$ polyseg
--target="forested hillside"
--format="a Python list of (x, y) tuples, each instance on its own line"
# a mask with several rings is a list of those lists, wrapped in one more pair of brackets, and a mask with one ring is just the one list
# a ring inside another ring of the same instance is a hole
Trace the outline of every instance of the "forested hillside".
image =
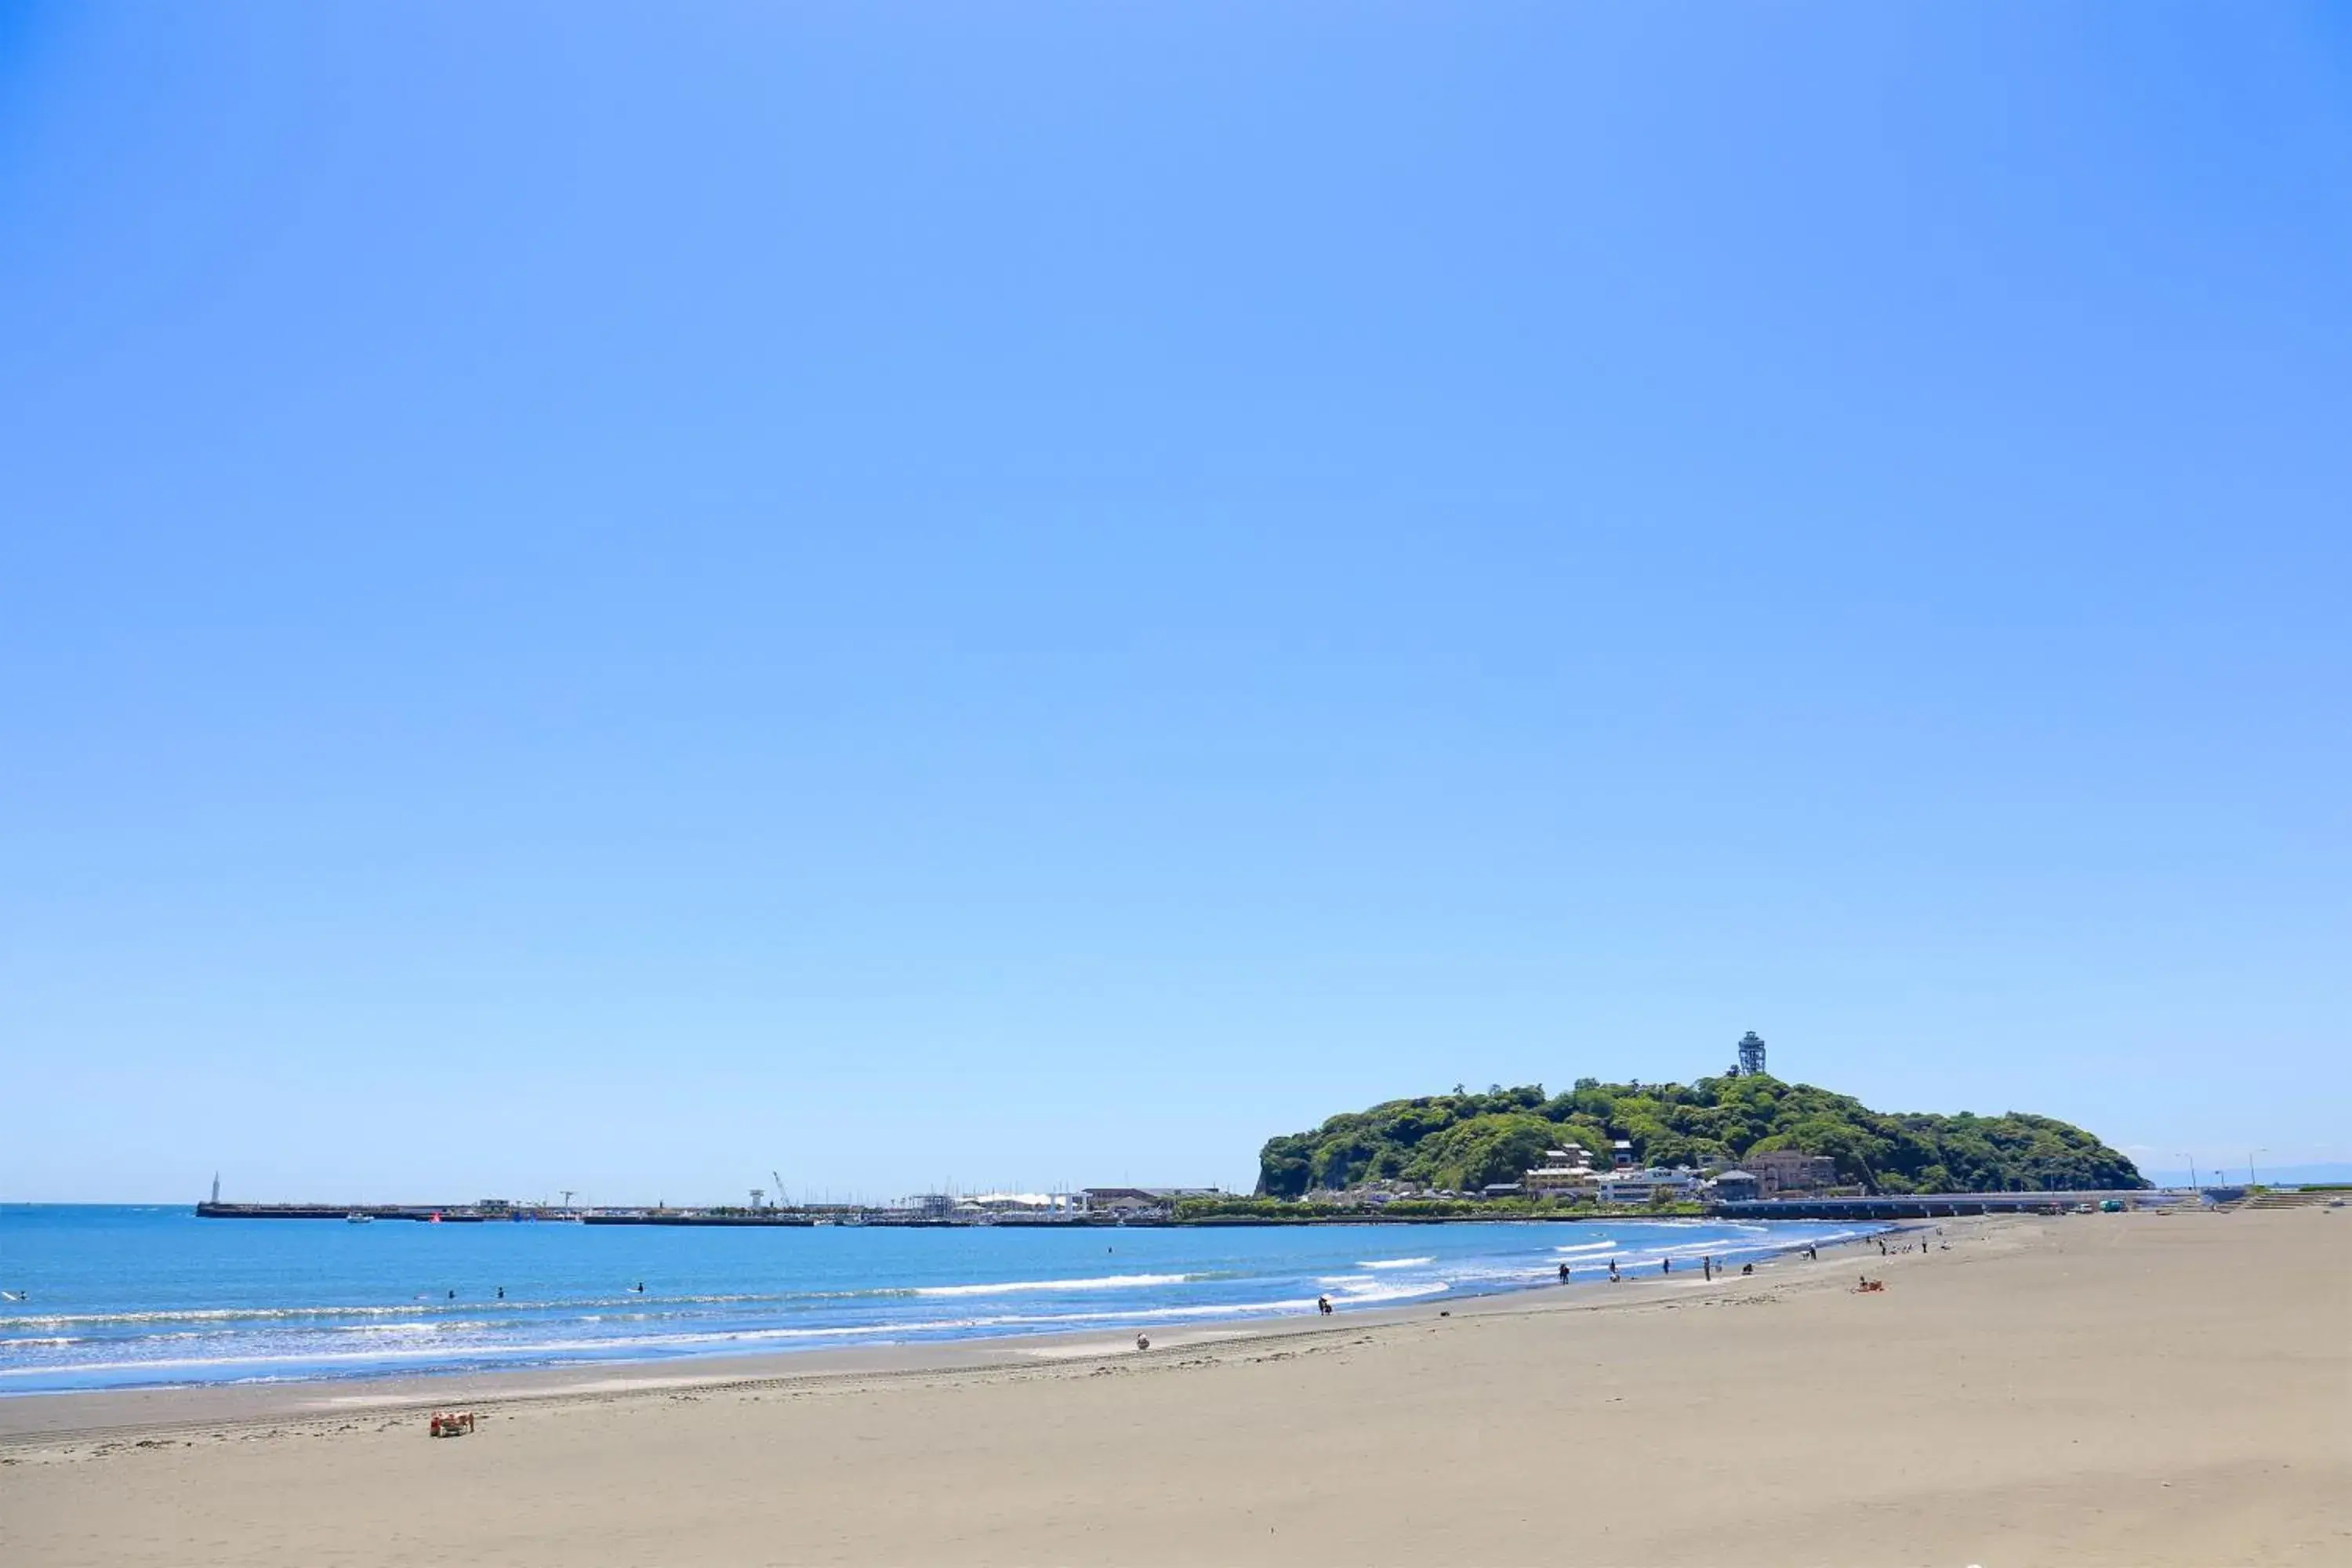
[(2131, 1161), (2080, 1128), (2048, 1118), (2012, 1112), (1995, 1117), (1877, 1112), (1845, 1095), (1759, 1075), (1704, 1079), (1688, 1085), (1604, 1084), (1586, 1079), (1567, 1093), (1548, 1097), (1540, 1085), (1401, 1100), (1331, 1118), (1316, 1130), (1272, 1138), (1262, 1150), (1258, 1192), (1278, 1197), (1394, 1176), (1460, 1192), (1517, 1179), (1551, 1147), (1571, 1139), (1605, 1159), (1613, 1140), (1630, 1140), (1640, 1163), (1664, 1165), (1733, 1160), (1780, 1148), (1835, 1157), (1843, 1178), (1874, 1193), (2126, 1188), (2147, 1186)]

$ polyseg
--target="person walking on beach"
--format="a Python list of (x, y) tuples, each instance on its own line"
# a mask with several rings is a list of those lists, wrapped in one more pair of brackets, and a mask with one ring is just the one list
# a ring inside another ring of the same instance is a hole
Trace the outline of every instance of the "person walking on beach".
[(1332, 1315), (1334, 1310), (1328, 1295), (1322, 1295), (1318, 1297), (1318, 1306), (1320, 1315)]
[(1618, 1261), (1612, 1258), (1609, 1265), (1609, 1279), (1611, 1282), (1617, 1282), (1619, 1279), (1619, 1268)]
[(1558, 1275), (1559, 1282), (1563, 1284), (1570, 1282), (1570, 1268), (1568, 1263), (1563, 1261), (1559, 1265)]
[(1670, 1276), (1672, 1268), (1672, 1261), (1671, 1258), (1662, 1258), (1662, 1274)]

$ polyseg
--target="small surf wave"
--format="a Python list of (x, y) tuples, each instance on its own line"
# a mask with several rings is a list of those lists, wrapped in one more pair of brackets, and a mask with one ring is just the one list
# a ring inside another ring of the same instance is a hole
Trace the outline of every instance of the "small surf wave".
[(1337, 1305), (1353, 1307), (1420, 1298), (1448, 1292), (1452, 1288), (1448, 1282), (1440, 1280), (1423, 1283), (1375, 1286), (1346, 1291), (1337, 1301)]
[(918, 1288), (910, 1293), (923, 1297), (966, 1297), (1013, 1293), (1143, 1289), (1187, 1283), (1191, 1277), (1183, 1274), (1139, 1274), (1095, 1277), (1083, 1279), (987, 1282)]

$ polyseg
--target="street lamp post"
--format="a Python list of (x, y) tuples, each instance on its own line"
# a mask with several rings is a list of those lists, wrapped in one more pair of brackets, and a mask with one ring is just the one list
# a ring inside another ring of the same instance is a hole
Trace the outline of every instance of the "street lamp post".
[(2269, 1152), (2265, 1146), (2250, 1151), (2248, 1158), (2249, 1180), (2249, 1187), (2256, 1185), (2255, 1155)]
[(2183, 1152), (2180, 1156), (2189, 1163), (2189, 1173), (2190, 1176), (2189, 1190), (2193, 1194), (2199, 1191), (2195, 1161), (2192, 1153)]

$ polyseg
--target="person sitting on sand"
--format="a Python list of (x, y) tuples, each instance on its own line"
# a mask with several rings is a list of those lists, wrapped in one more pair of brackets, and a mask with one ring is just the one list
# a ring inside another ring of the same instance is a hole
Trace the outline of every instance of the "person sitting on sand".
[(1752, 1276), (1754, 1272), (1754, 1263), (1744, 1263), (1741, 1271), (1743, 1276)]

